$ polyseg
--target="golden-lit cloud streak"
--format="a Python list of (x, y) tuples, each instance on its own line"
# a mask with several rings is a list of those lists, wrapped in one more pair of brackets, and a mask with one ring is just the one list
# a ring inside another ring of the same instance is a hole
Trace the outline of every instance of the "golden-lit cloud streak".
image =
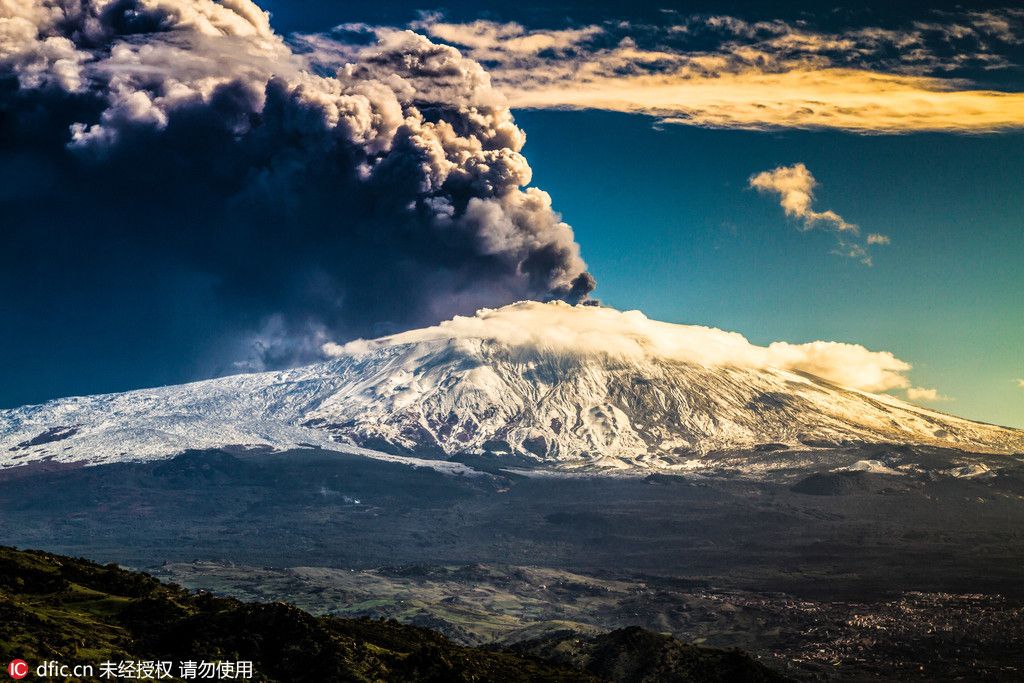
[[(901, 30), (864, 27), (843, 33), (826, 33), (780, 21), (751, 23), (725, 15), (678, 18), (677, 23), (652, 27), (616, 22), (554, 30), (528, 29), (518, 24), (483, 21), (452, 23), (428, 14), (410, 28), (456, 47), (481, 64), (514, 109), (594, 109), (650, 115), (667, 123), (760, 130), (788, 128), (835, 129), (867, 134), (926, 132), (985, 133), (1024, 128), (1024, 92), (986, 87), (965, 78), (964, 74), (992, 73), (1016, 67), (1007, 57), (1024, 39), (1024, 12), (1008, 9), (915, 23)], [(379, 33), (397, 29), (360, 26)]]
[(862, 70), (797, 68), (777, 74), (756, 70), (707, 75), (663, 74), (649, 76), (605, 77), (581, 81), (534, 83), (520, 78), (498, 83), (513, 108), (536, 109), (596, 109), (654, 115), (669, 123), (750, 129), (793, 128), (831, 128), (864, 133), (901, 133), (935, 131), (970, 133), (1024, 128), (1024, 93), (958, 88), (958, 83), (932, 77), (896, 75)]

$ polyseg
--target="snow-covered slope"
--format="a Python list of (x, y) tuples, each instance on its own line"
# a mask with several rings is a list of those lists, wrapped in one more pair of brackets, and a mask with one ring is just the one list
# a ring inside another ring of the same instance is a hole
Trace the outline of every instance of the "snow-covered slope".
[[(541, 336), (523, 338), (515, 323), (533, 324), (537, 321), (511, 317), (512, 325), (498, 333), (479, 316), (450, 325), (334, 348), (334, 360), (293, 370), (241, 375), (183, 385), (96, 396), (70, 398), (0, 412), (0, 466), (9, 467), (44, 460), (94, 463), (167, 457), (189, 449), (236, 445), (290, 448), (308, 445), (361, 452), (361, 448), (440, 459), (462, 453), (516, 454), (563, 467), (677, 468), (708, 451), (781, 443), (802, 447), (849, 441), (934, 444), (992, 453), (1024, 452), (1024, 431), (985, 425), (917, 407), (888, 396), (845, 387), (806, 372), (792, 362), (787, 370), (733, 351), (725, 355), (715, 344), (736, 344), (736, 338), (716, 331), (698, 334), (687, 353), (665, 352), (635, 328), (624, 335), (642, 349), (635, 353), (583, 325), (583, 337), (565, 332), (587, 316), (604, 326), (606, 313), (554, 304), (520, 304), (555, 316)], [(816, 350), (812, 366), (833, 372)], [(705, 329), (669, 326), (689, 335)]]

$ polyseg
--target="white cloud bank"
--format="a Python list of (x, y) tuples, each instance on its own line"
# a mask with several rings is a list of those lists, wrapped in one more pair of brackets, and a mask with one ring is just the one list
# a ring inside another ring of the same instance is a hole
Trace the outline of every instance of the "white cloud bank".
[(877, 233), (870, 233), (862, 244), (858, 239), (860, 232), (858, 226), (847, 221), (833, 210), (817, 211), (812, 208), (817, 181), (803, 162), (789, 166), (782, 166), (755, 174), (747, 180), (750, 187), (762, 193), (778, 195), (780, 205), (787, 216), (801, 220), (806, 231), (819, 226), (832, 230), (840, 235), (833, 253), (856, 259), (869, 266), (873, 263), (868, 247), (874, 245), (888, 245), (891, 241), (888, 236)]
[(708, 327), (675, 324), (651, 320), (639, 311), (623, 311), (597, 306), (572, 306), (562, 303), (522, 302), (496, 309), (482, 309), (473, 316), (459, 316), (435, 326), (402, 333), (370, 341), (360, 340), (343, 345), (326, 344), (323, 351), (330, 356), (357, 354), (385, 346), (426, 342), (479, 339), (513, 347), (547, 352), (588, 355), (599, 354), (629, 357), (657, 357), (712, 366), (733, 366), (753, 368), (772, 368), (809, 373), (843, 386), (871, 392), (908, 388), (911, 384), (905, 375), (911, 368), (910, 364), (885, 351), (872, 351), (860, 345), (828, 341), (817, 341), (801, 344), (775, 342), (765, 347), (752, 344), (741, 334)]

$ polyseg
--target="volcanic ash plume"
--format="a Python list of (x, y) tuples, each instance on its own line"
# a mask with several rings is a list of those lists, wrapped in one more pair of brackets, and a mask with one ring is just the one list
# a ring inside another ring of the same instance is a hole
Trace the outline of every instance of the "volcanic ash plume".
[(71, 307), (105, 300), (111, 325), (149, 329), (159, 315), (175, 315), (203, 329), (180, 352), (205, 340), (230, 343), (259, 330), (263, 345), (260, 362), (286, 365), (316, 354), (323, 341), (437, 322), (452, 315), (525, 298), (581, 301), (594, 287), (569, 226), (561, 221), (545, 191), (530, 187), (531, 169), (521, 153), (525, 137), (479, 64), (413, 33), (395, 33), (374, 46), (354, 51), (352, 61), (333, 73), (323, 73), (305, 53), (272, 31), (267, 14), (248, 0), (0, 0), (0, 198), (6, 219), (0, 238), (0, 288), (15, 305), (12, 321), (58, 304)]

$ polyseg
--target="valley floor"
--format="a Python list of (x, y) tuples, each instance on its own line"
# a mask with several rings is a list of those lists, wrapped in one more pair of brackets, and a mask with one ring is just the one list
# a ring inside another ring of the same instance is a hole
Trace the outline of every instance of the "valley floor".
[(172, 563), (149, 570), (162, 579), (247, 600), (288, 600), (313, 613), (352, 617), (388, 618), (437, 630), (464, 645), (496, 644), (505, 646), (568, 631), (594, 635), (633, 624), (655, 632), (668, 632), (684, 642), (720, 648), (738, 648), (791, 677), (806, 680), (860, 680), (913, 679), (1014, 680), (1023, 675), (1024, 603), (997, 595), (908, 592), (871, 602), (798, 598), (786, 594), (724, 589), (670, 578), (608, 574), (597, 576), (546, 568), (487, 565), (448, 567), (417, 565), (360, 570), (321, 567), (265, 568), (214, 562)]
[(1012, 456), (984, 476), (938, 476), (907, 463), (957, 459), (957, 453), (893, 451), (876, 447), (870, 452), (844, 454), (845, 461), (881, 463), (866, 470), (840, 470), (828, 459), (767, 481), (738, 476), (563, 477), (525, 476), (496, 469), (476, 476), (457, 476), (344, 454), (307, 451), (276, 454), (191, 453), (168, 461), (40, 471), (7, 472), (0, 482), (0, 541), (121, 563), (188, 585), (249, 599), (288, 599), (317, 614), (388, 616), (441, 630), (458, 642), (509, 644), (571, 629), (586, 633), (634, 625), (677, 635), (684, 641), (743, 648), (778, 671), (806, 680), (1019, 680), (1024, 670), (1024, 464)]

